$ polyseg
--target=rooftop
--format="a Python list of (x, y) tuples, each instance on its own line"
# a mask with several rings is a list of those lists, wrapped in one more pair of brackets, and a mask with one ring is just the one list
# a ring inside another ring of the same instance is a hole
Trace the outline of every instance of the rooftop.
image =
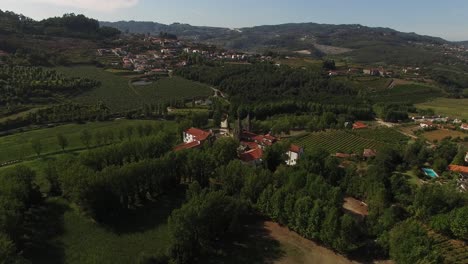
[(207, 139), (211, 134), (211, 132), (205, 131), (197, 128), (193, 128), (193, 127), (188, 129), (185, 131), (188, 135), (189, 134), (196, 138), (195, 139), (199, 141), (203, 141)]

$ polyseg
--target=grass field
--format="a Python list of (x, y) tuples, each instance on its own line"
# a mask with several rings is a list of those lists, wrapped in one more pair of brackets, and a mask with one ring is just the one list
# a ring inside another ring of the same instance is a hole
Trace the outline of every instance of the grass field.
[(79, 103), (90, 104), (95, 104), (100, 101), (104, 102), (113, 111), (117, 112), (136, 109), (146, 104), (156, 103), (162, 101), (167, 101), (173, 99), (189, 99), (197, 97), (205, 97), (211, 95), (213, 92), (208, 86), (178, 77), (166, 78), (162, 78), (150, 85), (140, 86), (136, 86), (130, 85), (130, 79), (93, 66), (78, 66), (74, 67), (60, 67), (55, 69), (68, 76), (79, 77), (85, 77), (99, 81), (101, 85), (95, 89), (87, 92), (73, 99)]
[(438, 98), (424, 103), (417, 104), (416, 107), (421, 109), (425, 109), (430, 108), (435, 110), (436, 114), (447, 115), (451, 117), (455, 117), (464, 119), (468, 119), (468, 99), (456, 99), (442, 98)]
[(167, 195), (163, 195), (153, 203), (131, 211), (127, 214), (116, 219), (114, 223), (108, 224), (107, 226), (99, 225), (84, 215), (74, 206), (62, 199), (49, 199), (42, 217), (47, 217), (43, 222), (44, 230), (49, 230), (51, 234), (38, 245), (34, 245), (24, 254), (35, 263), (81, 263), (100, 263), (104, 264), (133, 263), (138, 263), (137, 259), (141, 254), (154, 255), (167, 250), (169, 243), (169, 235), (167, 225), (167, 219), (173, 209), (180, 207), (184, 199), (185, 190), (182, 186), (177, 190)]
[(468, 133), (464, 133), (459, 131), (450, 130), (438, 129), (440, 130), (429, 131), (422, 134), (423, 137), (428, 140), (432, 142), (435, 140), (440, 141), (445, 138), (448, 137), (456, 138), (459, 137), (462, 139), (465, 139), (463, 138), (468, 137)]
[[(155, 125), (162, 122), (160, 121), (142, 120), (117, 120), (115, 121), (80, 124), (69, 124), (52, 128), (41, 129), (0, 137), (0, 164), (9, 161), (14, 160), (31, 158), (36, 156), (31, 146), (31, 141), (36, 138), (39, 138), (42, 144), (43, 148), (41, 155), (45, 155), (55, 153), (61, 153), (61, 149), (57, 142), (57, 134), (63, 134), (67, 139), (69, 144), (67, 148), (69, 150), (79, 149), (84, 147), (80, 139), (80, 134), (82, 130), (86, 129), (93, 134), (100, 130), (102, 132), (111, 130), (114, 134), (114, 137), (117, 141), (119, 130), (129, 126), (136, 126), (141, 124), (145, 125), (148, 124)], [(168, 122), (164, 122), (165, 125), (173, 125), (174, 123)], [(136, 137), (137, 132), (133, 131)]]
[(312, 133), (298, 139), (294, 142), (308, 149), (312, 149), (321, 148), (330, 152), (331, 153), (341, 152), (348, 153), (362, 153), (363, 149), (369, 148), (372, 149), (381, 149), (390, 144), (396, 144), (405, 143), (409, 140), (405, 136), (392, 129), (382, 128), (370, 129), (358, 131), (333, 130), (329, 131)]

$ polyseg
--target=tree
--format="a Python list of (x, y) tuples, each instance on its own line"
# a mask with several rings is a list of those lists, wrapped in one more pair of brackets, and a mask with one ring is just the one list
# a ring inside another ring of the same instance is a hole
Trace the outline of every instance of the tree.
[(89, 149), (92, 139), (92, 135), (87, 129), (83, 129), (80, 135), (80, 139), (83, 145), (87, 148)]
[(440, 263), (436, 251), (432, 247), (432, 241), (428, 236), (427, 231), (418, 223), (412, 220), (408, 220), (397, 225), (390, 231), (390, 250), (389, 252), (392, 259), (399, 263), (405, 264), (422, 263)]
[(333, 60), (326, 60), (324, 61), (322, 66), (324, 70), (335, 70), (336, 68), (335, 61)]
[(97, 146), (101, 146), (103, 142), (103, 137), (104, 137), (102, 133), (100, 133), (102, 132), (98, 130), (99, 131), (96, 131), (94, 138), (96, 147)]
[(62, 149), (63, 152), (68, 145), (68, 141), (66, 137), (62, 134), (57, 134), (57, 141), (59, 145)]
[(275, 171), (278, 166), (284, 163), (286, 159), (286, 155), (287, 145), (282, 143), (276, 143), (271, 146), (266, 148), (265, 152), (263, 157), (266, 168), (267, 168), (271, 171)]
[(451, 215), (453, 215), (452, 218), (451, 222), (450, 227), (451, 232), (457, 237), (464, 240), (468, 240), (468, 206), (455, 210)]
[(8, 238), (8, 236), (0, 232), (0, 257), (1, 263), (14, 263), (13, 259), (15, 258), (15, 246), (13, 242)]
[(34, 138), (33, 140), (32, 138), (31, 145), (34, 151), (37, 155), (38, 156), (40, 156), (42, 149), (42, 143), (40, 139), (38, 138)]
[(130, 141), (132, 138), (133, 133), (134, 129), (133, 126), (128, 126), (126, 127), (126, 131), (127, 139)]

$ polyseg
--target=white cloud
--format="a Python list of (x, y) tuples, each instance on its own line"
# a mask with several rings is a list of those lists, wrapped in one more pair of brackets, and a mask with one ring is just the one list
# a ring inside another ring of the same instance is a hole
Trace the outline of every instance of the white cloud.
[(113, 11), (117, 9), (126, 8), (134, 6), (138, 4), (139, 0), (29, 0), (29, 2), (51, 4), (59, 6), (71, 7), (83, 9), (87, 10), (100, 11)]

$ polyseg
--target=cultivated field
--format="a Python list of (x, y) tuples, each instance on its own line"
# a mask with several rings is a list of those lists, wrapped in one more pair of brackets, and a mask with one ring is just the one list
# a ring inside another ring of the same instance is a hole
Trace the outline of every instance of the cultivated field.
[(381, 149), (390, 144), (397, 144), (409, 141), (405, 136), (392, 129), (382, 128), (378, 129), (370, 129), (358, 131), (333, 130), (329, 131), (312, 133), (298, 139), (294, 142), (308, 149), (321, 148), (332, 153), (340, 152), (349, 153), (362, 153), (363, 149), (369, 148), (372, 149)]
[(68, 76), (83, 77), (99, 81), (101, 85), (95, 89), (79, 96), (73, 99), (77, 102), (85, 104), (95, 104), (102, 101), (115, 112), (138, 109), (146, 104), (155, 104), (162, 101), (169, 101), (175, 99), (190, 99), (198, 97), (205, 97), (210, 96), (213, 92), (208, 86), (178, 77), (167, 78), (163, 78), (149, 85), (141, 86), (134, 86), (130, 84), (130, 79), (125, 77), (120, 74), (116, 74), (93, 66), (77, 66), (75, 67), (59, 67), (56, 70)]
[(464, 119), (468, 119), (468, 99), (458, 99), (442, 98), (438, 98), (424, 103), (417, 104), (416, 107), (421, 109), (425, 109), (430, 108), (434, 110), (436, 114), (447, 115), (451, 117), (455, 117)]
[(444, 95), (444, 92), (439, 88), (425, 84), (420, 84), (412, 83), (414, 84), (397, 85), (393, 88), (378, 92), (372, 95), (373, 100), (377, 102), (396, 102), (421, 103)]
[[(84, 124), (69, 124), (51, 128), (41, 129), (0, 137), (0, 164), (8, 161), (22, 159), (20, 160), (37, 157), (31, 145), (31, 141), (35, 139), (40, 139), (42, 146), (42, 150), (41, 155), (45, 155), (63, 152), (57, 142), (57, 134), (63, 134), (67, 139), (69, 144), (68, 145), (67, 150), (76, 150), (83, 149), (84, 146), (80, 139), (81, 130), (87, 129), (94, 136), (95, 133), (99, 131), (103, 133), (108, 131), (112, 131), (114, 136), (114, 140), (118, 140), (118, 135), (120, 130), (124, 129), (128, 126), (148, 125), (156, 126), (156, 124), (161, 124), (163, 122), (146, 120), (115, 120), (117, 121), (103, 122), (96, 122)], [(164, 122), (164, 125), (171, 125), (174, 123), (168, 122)], [(135, 138), (138, 132), (134, 129)], [(92, 144), (94, 145), (94, 139)]]

